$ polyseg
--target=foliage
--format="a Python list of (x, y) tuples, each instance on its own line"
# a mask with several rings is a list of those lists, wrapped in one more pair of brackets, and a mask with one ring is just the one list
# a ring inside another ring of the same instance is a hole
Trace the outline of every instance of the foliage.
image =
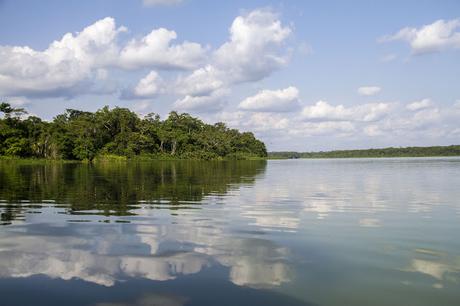
[(307, 158), (360, 158), (383, 157), (419, 157), (442, 156), (460, 156), (460, 145), (452, 145), (450, 146), (413, 147), (395, 148), (394, 147), (377, 149), (355, 150), (341, 150), (321, 152), (271, 152), (267, 155), (271, 159), (284, 159)]
[(3, 114), (3, 119), (0, 119), (0, 156), (15, 156), (19, 157), (76, 160), (86, 160), (91, 161), (96, 158), (105, 159), (115, 156), (130, 158), (146, 157), (162, 159), (223, 159), (229, 157), (238, 156), (240, 160), (246, 157), (265, 157), (267, 153), (264, 143), (256, 139), (252, 133), (227, 128), (224, 123), (208, 124), (186, 113), (180, 114), (174, 111), (170, 113), (167, 119), (161, 120), (159, 115), (152, 113), (142, 118), (128, 109), (118, 107), (111, 109), (107, 106), (93, 113), (68, 108), (65, 113), (56, 116), (52, 122), (43, 121), (39, 118), (31, 116), (24, 119), (26, 112), (22, 109), (13, 108), (7, 103), (0, 103), (0, 110)]

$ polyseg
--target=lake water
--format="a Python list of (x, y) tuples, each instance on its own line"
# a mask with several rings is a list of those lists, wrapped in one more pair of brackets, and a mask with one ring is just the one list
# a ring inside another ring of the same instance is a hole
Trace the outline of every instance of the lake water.
[(264, 305), (405, 305), (460, 305), (460, 158), (404, 158), (400, 159), (351, 159), (220, 162), (153, 162), (97, 164), (0, 162), (0, 302), (1, 306), (30, 305), (86, 305), (97, 306)]

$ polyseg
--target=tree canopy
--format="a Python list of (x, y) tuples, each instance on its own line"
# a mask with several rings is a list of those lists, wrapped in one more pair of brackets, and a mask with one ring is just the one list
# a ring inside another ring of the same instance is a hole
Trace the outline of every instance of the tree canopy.
[(250, 157), (267, 157), (265, 144), (259, 140), (250, 132), (240, 132), (235, 129), (228, 128), (224, 123), (208, 124), (186, 113), (179, 113), (172, 111), (166, 119), (162, 121), (158, 114), (151, 113), (143, 118), (126, 108), (115, 107), (111, 109), (107, 106), (94, 112), (89, 112), (72, 109), (67, 109), (63, 114), (57, 115), (50, 123), (34, 116), (25, 116), (26, 110), (12, 107), (7, 103), (0, 103), (0, 112), (4, 114), (0, 122), (0, 156), (9, 156), (77, 160), (92, 160), (98, 156), (115, 155), (128, 157), (145, 156), (162, 158), (205, 159), (234, 158), (243, 159)]
[(386, 148), (354, 150), (339, 150), (331, 151), (309, 152), (269, 152), (268, 157), (272, 159), (286, 159), (309, 158), (367, 158), (390, 157), (419, 157), (442, 156), (460, 156), (460, 145), (451, 145), (449, 146), (414, 147)]

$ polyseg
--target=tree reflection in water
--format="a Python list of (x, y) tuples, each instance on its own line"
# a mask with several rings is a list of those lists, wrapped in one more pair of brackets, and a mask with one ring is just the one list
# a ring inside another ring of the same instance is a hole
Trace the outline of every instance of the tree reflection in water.
[[(0, 277), (3, 281), (17, 279), (32, 281), (41, 275), (48, 277), (43, 282), (84, 283), (115, 291), (128, 284), (154, 282), (155, 288), (164, 287), (164, 292), (138, 291), (130, 301), (118, 302), (99, 295), (93, 305), (192, 305), (203, 299), (209, 293), (204, 286), (183, 296), (170, 295), (184, 282), (207, 283), (228, 298), (221, 303), (237, 303), (239, 298), (253, 300), (255, 304), (273, 305), (288, 298), (263, 289), (279, 286), (291, 279), (288, 258), (289, 250), (272, 241), (250, 235), (235, 235), (233, 221), (237, 224), (246, 218), (244, 214), (227, 218), (228, 211), (221, 200), (240, 188), (252, 185), (265, 171), (266, 161), (249, 161), (245, 162), (150, 162), (105, 164), (55, 163), (0, 163), (0, 206), (3, 224), (9, 224), (0, 235)], [(304, 305), (301, 301), (292, 300), (287, 304)], [(203, 205), (210, 208), (197, 211)], [(234, 297), (229, 292), (237, 293)]]

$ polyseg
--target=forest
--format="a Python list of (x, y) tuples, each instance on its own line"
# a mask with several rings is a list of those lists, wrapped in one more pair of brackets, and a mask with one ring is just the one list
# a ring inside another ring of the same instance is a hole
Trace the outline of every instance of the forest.
[(115, 157), (132, 158), (141, 157), (163, 159), (241, 159), (263, 158), (267, 156), (265, 144), (259, 140), (250, 132), (240, 132), (235, 129), (230, 129), (223, 123), (208, 124), (186, 113), (179, 113), (172, 111), (166, 119), (162, 121), (158, 114), (151, 113), (142, 118), (135, 113), (126, 108), (115, 107), (111, 109), (107, 106), (93, 112), (70, 109), (58, 115), (50, 122), (41, 119), (35, 116), (27, 116), (27, 112), (22, 108), (15, 108), (3, 101), (0, 105), (0, 156), (5, 156), (25, 158), (35, 158), (91, 161), (98, 158)]
[(386, 148), (351, 150), (319, 151), (321, 152), (289, 152), (285, 151), (281, 152), (268, 152), (268, 158), (273, 159), (285, 159), (308, 158), (367, 158), (390, 157), (414, 157), (447, 156), (460, 156), (460, 145), (451, 145), (449, 146), (414, 147), (406, 147), (396, 148), (392, 147)]

